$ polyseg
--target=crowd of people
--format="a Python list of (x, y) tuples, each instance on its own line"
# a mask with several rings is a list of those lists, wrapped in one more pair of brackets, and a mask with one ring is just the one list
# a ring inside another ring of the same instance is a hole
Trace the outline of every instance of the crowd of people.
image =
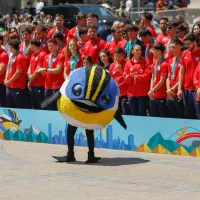
[[(126, 115), (149, 116), (178, 118), (199, 119), (200, 115), (200, 49), (199, 45), (200, 37), (200, 26), (198, 23), (194, 25), (191, 31), (182, 16), (177, 16), (177, 20), (171, 22), (167, 17), (160, 18), (160, 29), (161, 33), (157, 35), (156, 31), (151, 24), (153, 16), (148, 12), (144, 13), (139, 23), (129, 24), (125, 24), (119, 21), (114, 21), (110, 35), (105, 28), (98, 24), (98, 15), (94, 13), (85, 14), (80, 12), (76, 17), (76, 26), (70, 30), (64, 26), (64, 17), (58, 13), (55, 17), (42, 14), (39, 18), (27, 20), (26, 18), (22, 18), (23, 27), (19, 33), (17, 27), (7, 27), (11, 24), (5, 19), (5, 21), (0, 21), (0, 107), (24, 108), (41, 109), (41, 102), (46, 98), (58, 91), (65, 80), (72, 71), (80, 67), (90, 67), (94, 65), (100, 66), (108, 71), (118, 84), (120, 92), (119, 107), (122, 114)], [(47, 107), (48, 110), (57, 110), (56, 101)], [(49, 20), (53, 21), (53, 27), (49, 27)]]

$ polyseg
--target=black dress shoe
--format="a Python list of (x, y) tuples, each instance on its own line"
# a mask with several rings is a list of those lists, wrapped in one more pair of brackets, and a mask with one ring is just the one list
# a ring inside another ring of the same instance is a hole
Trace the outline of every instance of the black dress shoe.
[(84, 162), (87, 164), (88, 163), (97, 163), (100, 159), (101, 161), (101, 157), (96, 157), (95, 158), (94, 153), (90, 153), (89, 151), (88, 156), (88, 160)]
[(72, 162), (76, 161), (75, 156), (74, 158), (74, 153), (69, 153), (65, 156), (60, 156), (62, 157), (56, 156), (51, 156), (54, 158), (59, 162)]

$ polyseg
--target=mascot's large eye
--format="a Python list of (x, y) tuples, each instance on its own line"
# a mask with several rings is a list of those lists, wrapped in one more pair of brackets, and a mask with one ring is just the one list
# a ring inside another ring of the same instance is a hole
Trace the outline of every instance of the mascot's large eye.
[(82, 88), (81, 85), (76, 85), (75, 87), (74, 85), (73, 92), (75, 96), (80, 96), (82, 92)]
[(110, 97), (108, 94), (104, 94), (101, 98), (101, 102), (105, 105), (109, 103), (111, 98)]

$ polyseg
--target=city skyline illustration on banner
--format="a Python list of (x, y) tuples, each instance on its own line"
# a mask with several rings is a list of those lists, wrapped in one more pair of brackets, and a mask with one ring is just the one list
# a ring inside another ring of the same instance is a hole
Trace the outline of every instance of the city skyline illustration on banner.
[[(200, 156), (200, 126), (197, 120), (176, 119), (164, 118), (141, 117), (137, 116), (124, 116), (128, 128), (125, 130), (114, 120), (105, 128), (100, 131), (95, 129), (95, 147), (102, 148), (124, 150), (144, 152), (158, 153), (179, 155), (192, 156)], [(66, 123), (57, 111), (32, 110), (0, 108), (0, 139), (33, 142), (38, 142), (56, 144), (67, 144), (66, 137), (67, 124)], [(80, 146), (87, 146), (87, 141), (84, 129), (79, 128), (76, 133), (75, 138), (75, 145)]]

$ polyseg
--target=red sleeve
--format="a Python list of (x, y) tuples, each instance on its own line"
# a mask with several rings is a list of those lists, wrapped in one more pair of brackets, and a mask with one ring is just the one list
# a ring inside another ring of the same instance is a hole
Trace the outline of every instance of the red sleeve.
[(7, 65), (9, 60), (8, 54), (5, 52), (1, 55), (0, 59), (1, 57), (0, 61), (1, 65), (3, 62), (3, 64)]
[(46, 55), (43, 62), (43, 68), (48, 68), (48, 55)]
[(200, 63), (199, 63), (195, 71), (193, 78), (193, 83), (197, 91), (197, 89), (198, 89), (200, 84), (199, 83), (199, 79), (200, 67)]
[(129, 84), (133, 81), (131, 76), (130, 75), (130, 67), (129, 69), (130, 62), (127, 62), (125, 66), (123, 75), (124, 77), (124, 82), (127, 84)]
[(110, 43), (106, 43), (105, 47), (105, 51), (106, 49), (108, 52), (109, 48)]
[(107, 43), (103, 40), (101, 40), (100, 47), (100, 49), (104, 49), (106, 44)]
[(73, 38), (73, 35), (72, 30), (73, 29), (69, 30), (67, 37), (67, 42), (69, 42), (69, 40)]
[(17, 57), (17, 62), (16, 69), (21, 69), (26, 70), (26, 66), (27, 68), (26, 63), (26, 58), (21, 55)]
[(45, 58), (47, 54), (44, 52), (38, 56), (38, 66), (41, 66), (42, 67), (44, 62), (44, 58)]
[(59, 65), (64, 66), (65, 58), (63, 54), (58, 54), (57, 59), (57, 65)]
[(139, 75), (135, 75), (134, 78), (135, 82), (146, 82), (151, 79), (151, 76), (152, 72), (151, 74), (150, 64), (149, 64), (146, 62), (147, 63), (143, 63), (146, 65), (144, 73)]
[(160, 77), (161, 76), (167, 76), (168, 68), (168, 64), (167, 63), (163, 63), (161, 69)]
[(48, 33), (48, 38), (51, 39), (52, 39), (53, 35), (53, 33), (54, 29), (51, 29)]

